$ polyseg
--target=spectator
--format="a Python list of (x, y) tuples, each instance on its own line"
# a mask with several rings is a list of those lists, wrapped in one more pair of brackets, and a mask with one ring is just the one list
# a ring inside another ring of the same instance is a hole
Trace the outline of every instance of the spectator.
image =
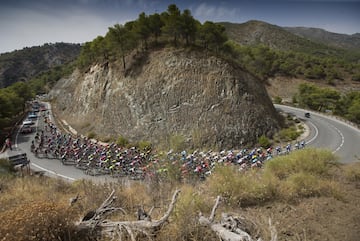
[(5, 142), (6, 144), (6, 148), (10, 148), (8, 149), (12, 150), (12, 145), (10, 137), (7, 137)]

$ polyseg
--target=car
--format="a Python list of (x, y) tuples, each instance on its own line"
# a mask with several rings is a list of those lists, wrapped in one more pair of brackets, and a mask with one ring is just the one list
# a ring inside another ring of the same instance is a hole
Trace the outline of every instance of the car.
[(39, 110), (42, 111), (46, 111), (46, 109), (45, 105), (41, 105)]
[(36, 119), (38, 117), (36, 113), (34, 112), (30, 112), (28, 115), (28, 119)]
[(20, 130), (20, 133), (25, 134), (32, 133), (33, 129), (30, 125), (23, 125)]
[(24, 126), (29, 126), (34, 124), (32, 120), (30, 119), (25, 119), (22, 124)]
[(310, 113), (308, 112), (306, 112), (305, 115), (306, 118), (310, 118)]

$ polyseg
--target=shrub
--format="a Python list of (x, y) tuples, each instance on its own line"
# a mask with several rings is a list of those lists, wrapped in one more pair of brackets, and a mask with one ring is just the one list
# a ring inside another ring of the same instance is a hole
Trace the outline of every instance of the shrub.
[(275, 158), (267, 162), (262, 170), (255, 169), (244, 172), (240, 172), (231, 166), (216, 167), (214, 174), (207, 180), (207, 185), (210, 191), (215, 195), (221, 195), (229, 205), (241, 206), (258, 205), (268, 201), (281, 200), (297, 200), (295, 199), (316, 196), (332, 196), (336, 198), (341, 198), (340, 192), (340, 188), (332, 179), (331, 168), (335, 165), (337, 165), (336, 158), (331, 152), (324, 150), (307, 149), (294, 152), (289, 155)]
[(222, 196), (228, 205), (242, 206), (246, 206), (260, 204), (268, 200), (272, 199), (273, 194), (272, 183), (266, 184), (267, 180), (260, 173), (255, 170), (248, 171), (244, 173), (238, 171), (234, 168), (230, 166), (223, 166), (218, 168), (217, 168), (215, 173), (209, 178), (209, 187), (211, 191), (217, 195)]
[(271, 143), (269, 139), (264, 135), (262, 135), (261, 137), (260, 135), (258, 142), (261, 147), (267, 148), (271, 146)]
[(355, 163), (345, 166), (345, 176), (348, 180), (358, 182), (360, 182), (360, 163), (358, 162), (356, 163)]
[(0, 173), (3, 174), (9, 174), (15, 172), (15, 170), (13, 166), (11, 165), (10, 164), (8, 160), (6, 159), (0, 159)]
[(274, 103), (277, 104), (281, 104), (282, 102), (282, 98), (279, 96), (275, 96), (274, 99)]
[(123, 136), (119, 136), (116, 142), (117, 145), (121, 147), (124, 147), (128, 145), (129, 143), (129, 141), (125, 138)]
[(291, 127), (284, 129), (280, 130), (279, 134), (278, 132), (279, 138), (283, 141), (290, 141), (295, 140), (301, 135), (302, 131), (298, 131), (296, 127), (295, 126), (291, 126)]
[(176, 152), (179, 152), (185, 149), (186, 145), (185, 141), (185, 137), (181, 135), (173, 135), (171, 136), (170, 137), (170, 149), (172, 149)]
[(92, 132), (89, 132), (87, 135), (88, 138), (90, 139), (94, 139), (96, 137), (96, 133)]
[(140, 150), (151, 150), (152, 148), (152, 143), (148, 141), (139, 141), (137, 145)]
[(265, 164), (265, 172), (270, 172), (277, 177), (281, 179), (285, 178), (294, 173), (303, 172), (313, 174), (318, 176), (325, 175), (329, 174), (329, 170), (332, 166), (336, 165), (336, 157), (330, 152), (326, 150), (321, 150), (309, 148), (308, 148), (294, 152), (290, 155), (284, 156), (280, 156), (270, 161)]
[(85, 237), (77, 237), (72, 221), (71, 212), (69, 212), (68, 208), (58, 203), (43, 200), (43, 201), (31, 202), (16, 206), (4, 212), (0, 212), (0, 231), (3, 235), (2, 240), (6, 240), (29, 241), (33, 240), (39, 241), (44, 240), (83, 240)]

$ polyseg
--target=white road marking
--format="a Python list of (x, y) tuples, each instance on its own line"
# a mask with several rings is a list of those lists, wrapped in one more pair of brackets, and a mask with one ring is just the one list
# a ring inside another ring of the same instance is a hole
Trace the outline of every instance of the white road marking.
[(66, 179), (71, 180), (69, 181), (73, 181), (77, 180), (77, 179), (70, 177), (60, 174), (57, 173), (48, 169), (42, 167), (34, 163), (31, 163), (29, 164), (37, 168), (52, 174), (63, 178)]
[(310, 121), (308, 121), (313, 127), (315, 129), (315, 133), (314, 137), (310, 139), (310, 140), (306, 142), (306, 145), (314, 141), (317, 137), (319, 132), (317, 127)]
[(344, 143), (344, 136), (340, 130), (336, 127), (333, 125), (329, 123), (327, 124), (329, 125), (337, 131), (341, 137), (341, 141), (340, 145), (331, 153), (335, 153), (340, 150)]

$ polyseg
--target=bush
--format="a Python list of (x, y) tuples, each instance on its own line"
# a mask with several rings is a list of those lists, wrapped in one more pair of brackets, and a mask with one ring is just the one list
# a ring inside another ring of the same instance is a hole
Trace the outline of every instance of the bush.
[(123, 136), (119, 136), (116, 142), (117, 145), (121, 147), (126, 147), (129, 143), (129, 141), (125, 138)]
[(295, 126), (291, 126), (291, 127), (284, 129), (280, 130), (280, 132), (278, 134), (280, 139), (285, 142), (295, 140), (302, 134), (302, 131), (298, 131), (296, 127)]
[(261, 147), (266, 148), (270, 147), (271, 145), (271, 143), (269, 139), (264, 135), (262, 135), (261, 137), (260, 135), (258, 142)]
[(281, 104), (282, 102), (282, 98), (279, 96), (275, 96), (274, 99), (274, 103), (277, 104)]
[(14, 167), (11, 165), (10, 164), (8, 160), (6, 159), (0, 159), (0, 174), (9, 174), (15, 172)]
[(139, 141), (137, 145), (140, 150), (151, 150), (152, 148), (152, 143), (148, 141)]
[(266, 163), (263, 170), (256, 169), (244, 172), (240, 172), (231, 166), (217, 167), (213, 175), (208, 179), (207, 186), (214, 195), (220, 195), (224, 198), (228, 205), (242, 206), (257, 205), (270, 201), (279, 200), (297, 200), (295, 199), (316, 196), (332, 196), (336, 198), (340, 198), (340, 188), (336, 183), (332, 181), (331, 167), (337, 164), (335, 156), (330, 151), (311, 149), (305, 149), (293, 152), (289, 155), (275, 158)]
[(173, 135), (171, 136), (170, 137), (170, 149), (174, 150), (175, 152), (179, 152), (185, 149), (186, 145), (185, 141), (185, 137), (181, 135)]
[(87, 135), (88, 138), (90, 139), (94, 139), (96, 137), (96, 133), (92, 132), (89, 132)]
[(43, 200), (45, 201), (39, 202), (40, 201), (25, 203), (11, 208), (4, 212), (0, 212), (0, 231), (3, 235), (2, 240), (30, 241), (32, 240), (36, 241), (47, 240), (83, 240), (85, 237), (76, 237), (75, 230), (71, 218), (71, 212), (69, 212), (68, 208), (58, 203)]

